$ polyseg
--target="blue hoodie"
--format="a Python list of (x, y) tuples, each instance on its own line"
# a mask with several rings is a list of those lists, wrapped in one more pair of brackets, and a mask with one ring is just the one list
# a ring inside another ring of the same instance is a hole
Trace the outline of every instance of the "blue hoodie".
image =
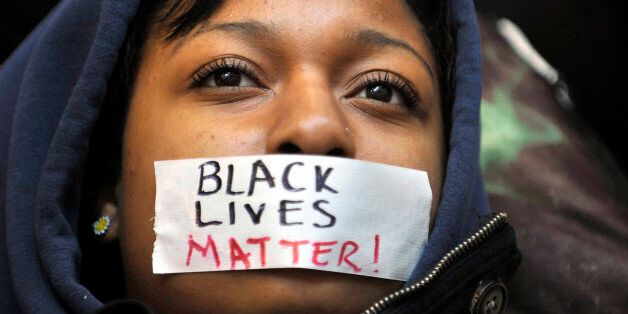
[[(0, 312), (20, 310), (28, 312), (92, 312), (104, 306), (81, 282), (79, 274), (81, 253), (77, 237), (82, 177), (88, 153), (90, 137), (103, 103), (109, 81), (130, 22), (137, 10), (139, 0), (74, 1), (62, 1), (30, 35), (0, 68), (0, 296)], [(481, 92), (481, 70), (480, 39), (473, 0), (450, 0), (450, 6), (456, 31), (457, 49), (455, 76), (455, 95), (446, 174), (442, 197), (429, 241), (408, 283), (427, 274), (442, 256), (468, 236), (491, 216), (479, 171), (479, 112)]]

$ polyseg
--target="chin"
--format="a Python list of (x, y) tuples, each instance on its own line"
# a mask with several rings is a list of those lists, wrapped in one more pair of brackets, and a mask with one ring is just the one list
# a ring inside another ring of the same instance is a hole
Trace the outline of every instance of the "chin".
[(359, 312), (365, 309), (375, 301), (389, 292), (402, 286), (404, 282), (369, 277), (302, 269), (278, 269), (274, 270), (259, 270), (155, 275), (155, 284), (141, 285), (129, 284), (129, 297), (145, 302), (154, 311), (158, 313), (176, 312), (181, 313), (292, 313), (297, 312), (306, 313)]

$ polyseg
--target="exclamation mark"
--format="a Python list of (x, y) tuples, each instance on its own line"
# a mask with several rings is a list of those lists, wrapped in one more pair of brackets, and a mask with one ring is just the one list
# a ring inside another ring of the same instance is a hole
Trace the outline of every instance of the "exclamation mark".
[[(379, 259), (379, 251), (380, 239), (379, 234), (376, 234), (375, 237), (374, 257), (373, 260), (374, 264), (377, 264)], [(379, 269), (375, 269), (374, 272), (377, 273)]]

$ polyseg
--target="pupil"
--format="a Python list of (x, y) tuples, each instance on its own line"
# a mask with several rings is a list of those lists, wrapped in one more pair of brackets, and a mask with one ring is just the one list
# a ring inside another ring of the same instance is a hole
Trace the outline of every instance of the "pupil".
[(367, 87), (366, 94), (367, 98), (369, 98), (384, 102), (388, 102), (391, 100), (392, 96), (392, 90), (390, 87), (382, 85), (371, 85)]
[(216, 86), (237, 86), (240, 84), (241, 80), (241, 76), (239, 72), (231, 70), (221, 70), (215, 74), (215, 82)]

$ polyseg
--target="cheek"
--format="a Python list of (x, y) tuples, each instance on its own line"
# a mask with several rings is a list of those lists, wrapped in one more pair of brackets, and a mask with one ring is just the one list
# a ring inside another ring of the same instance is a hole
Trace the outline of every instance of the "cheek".
[(130, 291), (141, 291), (132, 285), (150, 280), (154, 283), (162, 279), (152, 274), (151, 257), (155, 237), (153, 230), (155, 187), (154, 161), (221, 156), (263, 154), (265, 134), (262, 128), (250, 127), (255, 124), (251, 121), (231, 120), (229, 124), (222, 122), (197, 108), (189, 107), (181, 108), (164, 102), (152, 101), (164, 96), (155, 95), (154, 99), (150, 98), (132, 102), (128, 115), (124, 135), (122, 161), (122, 203), (123, 208), (121, 220), (120, 241), (125, 265), (127, 285)]
[(356, 159), (367, 160), (419, 170), (427, 171), (433, 198), (431, 212), (432, 222), (439, 204), (444, 174), (444, 166), (446, 162), (444, 151), (444, 140), (440, 126), (424, 128), (417, 125), (405, 127), (395, 127), (391, 129), (382, 130), (377, 128), (357, 128), (353, 135), (356, 143)]

